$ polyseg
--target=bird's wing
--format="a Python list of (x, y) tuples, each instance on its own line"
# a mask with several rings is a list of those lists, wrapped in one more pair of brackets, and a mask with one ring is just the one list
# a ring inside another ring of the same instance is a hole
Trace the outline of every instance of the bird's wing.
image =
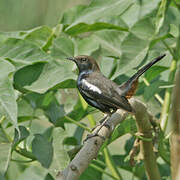
[(82, 80), (82, 83), (79, 85), (82, 93), (86, 96), (100, 103), (109, 107), (118, 109), (120, 108), (125, 110), (129, 112), (132, 112), (133, 110), (130, 104), (126, 98), (126, 97), (120, 95), (117, 91), (118, 86), (116, 87), (112, 82), (112, 81), (103, 76), (100, 77), (99, 75), (97, 76), (95, 76), (95, 78), (90, 77)]

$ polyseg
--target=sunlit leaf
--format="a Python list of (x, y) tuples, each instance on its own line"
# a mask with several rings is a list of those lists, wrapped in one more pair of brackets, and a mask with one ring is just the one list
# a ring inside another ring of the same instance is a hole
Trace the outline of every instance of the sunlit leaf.
[(17, 106), (14, 89), (12, 83), (11, 79), (9, 78), (9, 74), (13, 72), (14, 70), (14, 66), (8, 62), (1, 59), (0, 60), (0, 69), (1, 73), (0, 78), (0, 117), (5, 116), (16, 128), (17, 126)]
[[(108, 17), (109, 16), (113, 16), (121, 14), (123, 12), (135, 2), (131, 0), (118, 0), (120, 1), (112, 0), (111, 1), (105, 0), (103, 1), (99, 0), (95, 0), (97, 1), (92, 1), (90, 5), (88, 6), (82, 6), (73, 11), (72, 10), (70, 14), (66, 14), (66, 22), (68, 18), (67, 15), (72, 16), (72, 13), (74, 17), (73, 20), (70, 16), (71, 21), (71, 25), (66, 28), (66, 32), (68, 29), (68, 31), (75, 26), (80, 23), (85, 23), (87, 22), (91, 24), (93, 22), (99, 19), (104, 17), (104, 16)], [(70, 22), (70, 20), (67, 21)]]
[(25, 37), (24, 39), (25, 39), (32, 42), (36, 44), (40, 47), (43, 47), (45, 45), (52, 34), (52, 29), (46, 26), (40, 26), (42, 27), (38, 27), (27, 32), (28, 33)]
[(9, 163), (11, 155), (11, 143), (4, 143), (0, 142), (0, 174), (3, 175), (4, 175), (7, 170)]
[(54, 177), (56, 177), (57, 173), (57, 172), (62, 170), (67, 166), (69, 162), (69, 158), (67, 153), (64, 149), (63, 144), (64, 137), (65, 139), (67, 136), (66, 131), (65, 131), (61, 128), (55, 128), (53, 131), (53, 158), (51, 166), (49, 168), (49, 173)]
[(0, 57), (7, 58), (11, 60), (16, 67), (18, 69), (24, 66), (39, 62), (46, 62), (50, 60), (51, 59), (49, 55), (42, 51), (39, 47), (32, 43), (25, 40), (13, 38), (10, 38), (1, 45), (0, 46)]

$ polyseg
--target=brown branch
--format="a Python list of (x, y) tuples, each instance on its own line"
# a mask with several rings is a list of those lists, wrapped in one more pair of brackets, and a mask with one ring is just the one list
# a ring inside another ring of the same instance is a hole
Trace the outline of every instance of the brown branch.
[[(75, 158), (71, 161), (67, 168), (63, 171), (58, 173), (57, 178), (57, 180), (77, 180), (82, 173), (88, 166), (92, 160), (96, 158), (98, 154), (100, 148), (104, 142), (105, 141), (101, 138), (97, 136), (95, 137), (89, 138), (84, 144), (80, 151), (76, 154)], [(116, 126), (126, 118), (127, 114), (126, 112), (122, 110), (118, 110), (116, 114), (115, 112), (108, 120), (108, 126), (109, 124), (110, 128), (108, 128), (104, 126), (98, 133), (98, 134), (106, 139), (107, 139)], [(95, 127), (94, 132), (97, 130)]]
[(180, 178), (180, 93), (180, 68), (176, 75), (175, 84), (175, 86), (173, 90), (172, 110), (172, 117), (173, 133), (171, 137), (171, 165), (172, 179), (175, 180), (179, 180)]
[[(104, 142), (102, 138), (98, 137), (92, 137), (94, 138), (90, 138), (86, 141), (81, 149), (70, 163), (67, 168), (64, 169), (64, 171), (59, 172), (57, 176), (57, 180), (77, 180), (82, 173), (88, 166), (94, 158), (96, 158), (101, 147), (103, 143)], [(152, 138), (151, 129), (152, 131), (150, 120), (153, 117), (148, 113), (145, 105), (139, 101), (133, 98), (130, 101), (131, 104), (136, 111), (136, 112), (135, 116), (137, 120), (137, 124), (139, 132), (144, 135), (144, 137), (148, 138)], [(160, 179), (160, 175), (157, 167), (155, 155), (153, 151), (153, 145), (151, 141), (149, 142), (145, 141), (141, 141), (141, 147), (144, 158), (145, 166), (148, 179), (154, 179), (158, 180)], [(110, 128), (105, 127), (101, 128), (101, 129), (98, 134), (106, 139), (107, 139), (117, 125), (123, 121), (126, 117), (128, 113), (122, 110), (119, 110), (111, 116), (108, 120), (108, 124)], [(94, 132), (97, 131), (95, 127)]]
[[(145, 168), (146, 173), (148, 180), (159, 180), (161, 179), (156, 160), (155, 154), (153, 150), (153, 145), (152, 141), (140, 140), (140, 150), (143, 156), (143, 157)], [(132, 101), (131, 103), (133, 107), (136, 111), (135, 115), (138, 132), (144, 139), (149, 138), (147, 139), (152, 139), (152, 127), (150, 122), (152, 117), (147, 111), (147, 107), (141, 102), (137, 100), (136, 101)]]

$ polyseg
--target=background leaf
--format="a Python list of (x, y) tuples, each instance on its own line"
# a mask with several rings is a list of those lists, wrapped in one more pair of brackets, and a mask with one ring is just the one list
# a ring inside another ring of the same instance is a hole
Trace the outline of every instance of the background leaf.
[(11, 79), (10, 79), (9, 75), (14, 71), (14, 66), (8, 62), (1, 59), (0, 60), (0, 72), (1, 70), (0, 81), (0, 116), (6, 116), (7, 120), (9, 120), (17, 129), (17, 106), (15, 94)]
[(69, 162), (69, 158), (67, 152), (64, 150), (63, 143), (64, 138), (67, 136), (66, 132), (61, 128), (55, 128), (53, 131), (53, 160), (51, 165), (49, 169), (49, 173), (54, 177), (56, 176), (58, 171), (61, 170), (62, 170), (66, 167)]
[(32, 152), (33, 154), (41, 164), (43, 167), (48, 168), (50, 165), (52, 161), (53, 155), (53, 150), (52, 143), (48, 141), (45, 137), (39, 134), (36, 134), (34, 140), (33, 138), (32, 147)]

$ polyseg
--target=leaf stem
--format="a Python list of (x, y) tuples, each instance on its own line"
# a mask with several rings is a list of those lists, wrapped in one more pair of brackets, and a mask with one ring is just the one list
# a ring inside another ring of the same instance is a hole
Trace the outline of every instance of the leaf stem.
[(15, 151), (19, 154), (23, 156), (32, 160), (36, 160), (35, 156), (31, 153), (33, 152), (30, 152), (25, 149), (19, 148), (21, 147), (16, 147)]
[(122, 178), (116, 166), (115, 165), (114, 161), (113, 161), (109, 151), (107, 147), (106, 146), (103, 150), (104, 155), (106, 164), (107, 164), (107, 166), (110, 170), (113, 176), (120, 180), (122, 180)]
[(94, 164), (90, 164), (89, 166), (95, 169), (100, 172), (102, 172), (102, 173), (107, 175), (112, 178), (116, 180), (120, 180), (116, 177), (115, 177), (109, 173), (107, 172), (103, 169)]
[[(160, 120), (160, 124), (163, 131), (165, 131), (167, 126), (169, 113), (170, 106), (171, 100), (172, 88), (167, 88), (165, 92), (164, 102), (163, 104), (161, 116)], [(170, 69), (169, 80), (168, 78), (169, 83), (173, 83), (174, 79), (177, 66), (177, 61), (175, 60), (173, 60), (171, 64)]]
[(35, 161), (34, 159), (28, 160), (22, 160), (12, 159), (10, 160), (15, 162), (22, 163), (29, 163)]
[[(164, 102), (162, 98), (156, 93), (155, 95), (154, 95), (157, 100), (158, 100), (161, 105), (163, 105)], [(144, 76), (143, 80), (146, 86), (150, 86), (150, 84), (146, 78)]]
[(9, 142), (10, 142), (14, 141), (12, 139), (6, 132), (2, 125), (3, 121), (7, 118), (4, 116), (2, 116), (0, 120), (0, 127), (3, 133), (6, 137)]
[(81, 123), (76, 121), (73, 119), (67, 116), (64, 116), (67, 120), (75, 124), (80, 127), (89, 132), (91, 132), (90, 128), (87, 127)]

